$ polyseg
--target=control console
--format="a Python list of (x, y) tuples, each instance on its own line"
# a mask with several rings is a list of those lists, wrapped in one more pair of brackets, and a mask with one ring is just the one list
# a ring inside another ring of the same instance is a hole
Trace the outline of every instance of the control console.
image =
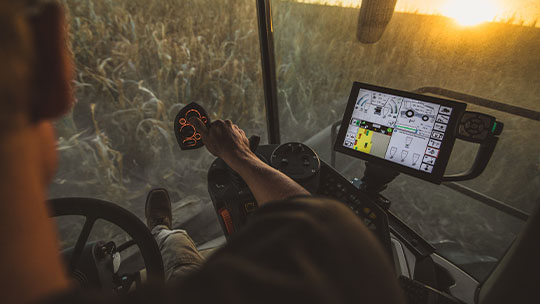
[[(264, 145), (257, 147), (255, 151), (259, 158), (290, 177), (313, 194), (333, 198), (343, 203), (359, 216), (366, 225), (377, 237), (386, 248), (390, 251), (390, 241), (387, 216), (384, 210), (376, 204), (372, 198), (354, 186), (344, 177), (320, 159), (312, 149), (301, 143), (292, 142), (280, 145)], [(208, 173), (208, 190), (224, 233), (228, 237), (241, 229), (251, 215), (258, 207), (255, 198), (243, 180), (226, 165), (224, 161), (218, 158), (212, 164)]]
[(270, 160), (270, 165), (288, 176), (299, 183), (310, 192), (316, 191), (318, 185), (319, 173), (321, 165), (318, 155), (309, 147), (301, 143), (291, 142), (277, 147), (272, 153)]
[[(229, 236), (245, 225), (248, 216), (258, 208), (256, 201), (244, 180), (219, 157), (212, 164), (208, 173), (208, 190), (221, 225), (225, 235)], [(260, 138), (256, 136), (252, 136), (249, 140), (251, 149), (263, 162), (268, 163), (267, 159), (263, 154), (259, 152), (258, 145)]]

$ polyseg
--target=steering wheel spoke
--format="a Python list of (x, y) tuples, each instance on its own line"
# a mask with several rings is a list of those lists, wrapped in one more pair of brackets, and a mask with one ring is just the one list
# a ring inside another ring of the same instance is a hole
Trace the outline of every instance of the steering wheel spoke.
[(118, 252), (121, 252), (129, 248), (134, 245), (136, 245), (136, 243), (134, 239), (132, 239), (118, 246), (117, 249)]
[(87, 242), (95, 222), (98, 219), (94, 217), (87, 217), (80, 233), (73, 251), (69, 265), (70, 272), (74, 271), (78, 265), (81, 255)]
[(85, 247), (87, 243), (95, 222), (99, 219), (109, 222), (117, 226), (128, 234), (131, 238), (131, 240), (121, 245), (116, 251), (121, 251), (126, 249), (133, 245), (137, 245), (145, 266), (148, 279), (155, 283), (164, 282), (164, 266), (159, 248), (153, 236), (144, 223), (133, 214), (122, 207), (106, 201), (91, 198), (72, 197), (68, 198), (59, 198), (49, 200), (49, 206), (52, 217), (72, 215), (85, 216), (85, 222), (74, 247), (69, 262), (69, 271), (74, 272), (82, 261)]

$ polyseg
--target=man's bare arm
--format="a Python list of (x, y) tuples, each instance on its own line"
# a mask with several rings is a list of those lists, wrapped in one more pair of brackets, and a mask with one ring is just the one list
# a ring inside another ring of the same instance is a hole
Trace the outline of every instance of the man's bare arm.
[(245, 157), (240, 157), (228, 162), (228, 165), (242, 177), (254, 195), (259, 205), (260, 206), (270, 201), (280, 200), (297, 195), (307, 195), (310, 193), (286, 175), (263, 162), (259, 158), (254, 155), (250, 155)]
[(297, 183), (281, 172), (273, 168), (262, 161), (250, 150), (249, 143), (244, 131), (234, 124), (229, 120), (226, 121), (218, 120), (212, 123), (209, 129), (197, 118), (193, 118), (190, 122), (194, 125), (202, 136), (203, 141), (210, 152), (216, 156), (221, 158), (235, 171), (241, 176), (251, 190), (260, 206), (270, 201), (279, 200), (298, 195), (309, 195), (309, 192)]

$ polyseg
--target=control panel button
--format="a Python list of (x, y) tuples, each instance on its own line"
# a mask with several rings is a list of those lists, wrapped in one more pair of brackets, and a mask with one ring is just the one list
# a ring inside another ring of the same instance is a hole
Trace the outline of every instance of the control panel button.
[(451, 107), (441, 106), (439, 109), (439, 113), (447, 115), (450, 115), (452, 113), (452, 109)]
[(437, 156), (438, 158), (439, 150), (434, 148), (428, 147), (427, 147), (426, 151), (426, 155), (428, 155), (436, 158)]
[(435, 123), (434, 128), (434, 129), (439, 131), (442, 132), (446, 131), (446, 127), (448, 127), (444, 124), (439, 123)]
[(440, 149), (441, 145), (442, 142), (437, 140), (431, 139), (430, 139), (428, 143), (428, 146), (438, 149)]
[(196, 131), (194, 127), (191, 125), (183, 125), (180, 131), (182, 136), (185, 137), (190, 137), (194, 135)]
[(308, 179), (315, 176), (320, 171), (320, 160), (316, 153), (310, 148), (301, 143), (292, 142), (294, 143), (288, 143), (278, 146), (273, 152), (271, 156), (271, 165), (293, 179), (299, 181)]
[(428, 164), (423, 163), (420, 168), (422, 172), (423, 171), (426, 172), (431, 173), (433, 169), (433, 166)]
[(439, 123), (448, 124), (449, 122), (450, 117), (445, 115), (439, 114), (437, 117), (436, 122)]
[(442, 140), (444, 137), (444, 133), (442, 133), (437, 131), (433, 131), (431, 137), (437, 140)]
[(490, 135), (490, 131), (493, 127), (495, 123), (495, 118), (489, 115), (484, 114), (475, 112), (467, 112), (462, 115), (458, 128), (458, 138), (474, 142), (481, 142), (485, 140)]
[(437, 159), (433, 157), (428, 155), (425, 155), (423, 159), (423, 162), (428, 164), (430, 165), (434, 165), (436, 160)]

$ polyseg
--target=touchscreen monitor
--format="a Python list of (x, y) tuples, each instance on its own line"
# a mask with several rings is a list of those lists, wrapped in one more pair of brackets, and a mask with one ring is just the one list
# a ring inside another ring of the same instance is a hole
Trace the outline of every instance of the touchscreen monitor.
[(455, 140), (455, 133), (458, 119), (465, 110), (466, 104), (453, 101), (355, 82), (352, 89), (335, 146), (335, 150), (356, 157), (381, 164), (407, 174), (435, 183), (440, 183), (450, 156)]

